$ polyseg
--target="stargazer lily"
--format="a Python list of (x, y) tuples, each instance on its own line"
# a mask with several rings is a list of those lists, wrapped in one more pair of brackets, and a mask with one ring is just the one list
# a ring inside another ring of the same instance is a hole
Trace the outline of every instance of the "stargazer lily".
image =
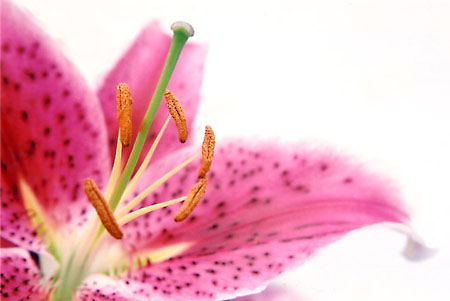
[[(105, 78), (97, 93), (93, 92), (76, 69), (48, 37), (33, 22), (31, 17), (6, 1), (2, 1), (1, 15), (2, 187), (1, 237), (17, 247), (1, 250), (1, 295), (4, 300), (187, 300), (226, 299), (260, 290), (279, 274), (302, 263), (320, 248), (339, 239), (350, 231), (383, 222), (389, 222), (407, 227), (409, 219), (396, 191), (388, 180), (370, 172), (353, 160), (327, 148), (313, 148), (303, 144), (284, 145), (239, 139), (219, 139), (214, 151), (215, 138), (211, 127), (206, 127), (203, 144), (188, 138), (184, 145), (177, 140), (185, 141), (197, 110), (206, 46), (188, 43), (184, 49), (169, 85), (178, 98), (166, 88), (184, 43), (193, 32), (188, 24), (180, 22), (173, 25), (172, 39), (154, 23), (145, 28), (128, 51)], [(158, 106), (165, 93), (169, 110)], [(52, 260), (58, 265), (56, 272), (49, 269)]]

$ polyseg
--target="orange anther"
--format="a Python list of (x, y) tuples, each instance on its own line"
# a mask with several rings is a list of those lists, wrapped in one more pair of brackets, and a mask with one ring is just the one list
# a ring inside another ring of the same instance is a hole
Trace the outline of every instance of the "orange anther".
[(124, 147), (129, 146), (131, 142), (132, 138), (132, 117), (131, 106), (133, 102), (130, 90), (128, 86), (124, 83), (120, 83), (117, 87), (117, 97), (116, 95), (117, 103), (117, 118), (119, 123), (121, 142)]
[(166, 90), (164, 94), (166, 100), (167, 106), (172, 117), (173, 118), (178, 129), (178, 133), (180, 142), (184, 143), (186, 140), (188, 136), (188, 130), (185, 116), (184, 111), (178, 99), (171, 91), (167, 90)]
[(95, 209), (102, 223), (105, 228), (114, 238), (119, 239), (123, 238), (123, 233), (120, 228), (109, 205), (103, 196), (95, 183), (92, 179), (88, 178), (84, 180), (84, 189), (87, 196), (89, 200)]
[(192, 212), (197, 205), (200, 200), (206, 192), (207, 182), (207, 177), (205, 176), (198, 181), (192, 188), (189, 192), (182, 206), (175, 216), (174, 221), (179, 222), (185, 220)]

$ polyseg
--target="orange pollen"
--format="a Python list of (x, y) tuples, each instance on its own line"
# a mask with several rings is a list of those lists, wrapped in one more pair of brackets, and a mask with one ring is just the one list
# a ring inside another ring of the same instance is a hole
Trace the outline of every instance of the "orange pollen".
[(184, 111), (178, 99), (171, 91), (167, 90), (166, 90), (164, 94), (166, 101), (168, 109), (172, 117), (173, 118), (178, 129), (178, 133), (180, 142), (184, 143), (186, 141), (188, 134), (188, 130)]
[(215, 142), (215, 135), (211, 127), (206, 125), (205, 129), (205, 133), (204, 140), (202, 146), (202, 160), (198, 176), (200, 178), (206, 177), (206, 173), (210, 170), (210, 168), (214, 154)]
[(182, 206), (173, 219), (177, 222), (180, 222), (186, 219), (192, 212), (197, 205), (200, 200), (206, 192), (207, 182), (207, 176), (199, 179), (199, 181), (192, 187), (187, 196)]
[(116, 95), (117, 103), (117, 118), (119, 123), (121, 142), (124, 147), (126, 147), (130, 145), (132, 138), (132, 117), (131, 106), (133, 102), (130, 90), (128, 86), (124, 83), (120, 83), (117, 87), (117, 97)]
[(102, 223), (105, 228), (114, 238), (119, 239), (123, 238), (123, 233), (120, 228), (109, 205), (103, 196), (95, 183), (92, 179), (88, 178), (84, 180), (84, 189), (87, 196), (89, 200), (95, 209)]

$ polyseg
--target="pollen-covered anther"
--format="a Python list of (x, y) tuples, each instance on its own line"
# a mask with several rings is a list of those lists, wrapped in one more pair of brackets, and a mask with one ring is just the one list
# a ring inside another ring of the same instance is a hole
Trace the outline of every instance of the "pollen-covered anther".
[(184, 143), (186, 141), (188, 134), (188, 130), (184, 111), (178, 99), (170, 90), (166, 90), (164, 94), (169, 112), (174, 120), (176, 125), (178, 129), (178, 134), (180, 142)]
[(206, 174), (210, 169), (210, 168), (214, 154), (215, 142), (215, 135), (211, 127), (206, 125), (205, 130), (205, 134), (202, 146), (202, 160), (198, 175), (198, 178), (202, 178), (206, 176)]
[(130, 145), (132, 138), (132, 117), (131, 106), (133, 102), (130, 90), (128, 86), (124, 83), (120, 83), (117, 87), (117, 97), (116, 95), (117, 103), (117, 117), (119, 125), (120, 133), (120, 139), (123, 146), (125, 147)]
[(120, 228), (109, 205), (103, 196), (95, 183), (92, 179), (88, 178), (84, 180), (84, 189), (87, 196), (89, 200), (95, 209), (99, 217), (101, 222), (105, 228), (114, 238), (119, 239), (123, 238), (123, 233)]
[(207, 178), (206, 176), (200, 179), (192, 188), (189, 192), (182, 206), (173, 219), (177, 222), (180, 222), (186, 219), (192, 212), (197, 205), (200, 200), (206, 192), (207, 182)]

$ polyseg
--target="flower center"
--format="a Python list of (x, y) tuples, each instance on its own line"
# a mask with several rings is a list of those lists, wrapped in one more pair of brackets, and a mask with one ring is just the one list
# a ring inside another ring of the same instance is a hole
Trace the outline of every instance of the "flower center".
[[(181, 104), (174, 94), (166, 89), (169, 80), (182, 49), (188, 38), (194, 34), (192, 28), (188, 23), (176, 22), (171, 26), (174, 33), (172, 43), (161, 76), (141, 125), (130, 155), (123, 171), (121, 167), (122, 157), (122, 148), (130, 145), (132, 140), (132, 125), (131, 106), (133, 102), (130, 91), (127, 85), (122, 83), (117, 86), (117, 117), (119, 124), (119, 132), (117, 141), (116, 154), (109, 182), (103, 194), (92, 179), (84, 179), (84, 189), (87, 197), (97, 214), (69, 239), (64, 240), (69, 246), (62, 246), (59, 270), (54, 279), (53, 284), (56, 288), (52, 294), (52, 300), (69, 300), (83, 279), (94, 273), (105, 273), (115, 276), (119, 275), (122, 268), (129, 268), (134, 264), (133, 260), (138, 260), (138, 264), (143, 264), (142, 257), (146, 261), (156, 262), (164, 260), (189, 248), (192, 243), (186, 242), (161, 248), (149, 254), (134, 254), (130, 257), (118, 241), (127, 236), (120, 227), (146, 213), (184, 201), (182, 207), (174, 216), (174, 222), (180, 222), (188, 217), (204, 194), (206, 190), (207, 176), (213, 157), (215, 142), (214, 133), (210, 127), (206, 127), (202, 150), (171, 170), (126, 204), (125, 201), (134, 189), (150, 161), (153, 154), (171, 119), (175, 121), (178, 131), (180, 142), (184, 143), (188, 135), (186, 120)], [(202, 161), (198, 176), (198, 181), (185, 196), (157, 204), (141, 208), (130, 213), (133, 209), (152, 192), (176, 173), (201, 155)], [(135, 171), (136, 166), (149, 130), (164, 94), (170, 114), (138, 169)], [(111, 240), (111, 236), (117, 241)]]
[[(186, 219), (194, 209), (206, 191), (207, 176), (213, 157), (215, 142), (215, 134), (208, 125), (205, 130), (205, 136), (202, 146), (202, 151), (189, 158), (164, 175), (159, 179), (126, 204), (124, 202), (132, 191), (148, 165), (155, 149), (172, 117), (177, 125), (181, 140), (185, 141), (187, 137), (187, 127), (182, 107), (178, 100), (168, 89), (165, 94), (168, 107), (171, 112), (138, 170), (127, 186), (119, 201), (116, 212), (111, 207), (107, 200), (117, 188), (116, 183), (120, 175), (120, 167), (122, 148), (125, 144), (121, 138), (122, 132), (130, 131), (127, 125), (120, 124), (121, 120), (125, 120), (129, 124), (130, 117), (121, 112), (121, 91), (129, 89), (121, 83), (118, 89), (118, 117), (120, 126), (115, 162), (110, 178), (105, 197), (92, 179), (87, 178), (84, 182), (84, 189), (87, 197), (96, 211), (98, 218), (93, 218), (84, 228), (81, 235), (74, 245), (74, 251), (68, 259), (66, 270), (68, 274), (60, 280), (64, 281), (56, 291), (61, 287), (65, 293), (69, 289), (71, 293), (87, 275), (98, 272), (115, 276), (119, 275), (123, 267), (129, 267), (136, 262), (130, 263), (130, 257), (125, 254), (120, 244), (111, 241), (109, 235), (118, 240), (124, 237), (122, 226), (146, 213), (184, 201), (183, 205), (174, 218), (174, 222), (180, 222)], [(144, 207), (129, 213), (134, 208), (151, 193), (176, 173), (200, 156), (202, 154), (202, 161), (198, 175), (198, 181), (185, 196), (153, 205)], [(190, 241), (169, 246), (144, 254), (132, 254), (139, 265), (148, 264), (148, 260), (153, 263), (169, 258), (191, 246)], [(127, 114), (131, 114), (131, 109), (126, 107)], [(131, 99), (126, 102), (132, 104)], [(131, 93), (126, 93), (129, 98)]]

